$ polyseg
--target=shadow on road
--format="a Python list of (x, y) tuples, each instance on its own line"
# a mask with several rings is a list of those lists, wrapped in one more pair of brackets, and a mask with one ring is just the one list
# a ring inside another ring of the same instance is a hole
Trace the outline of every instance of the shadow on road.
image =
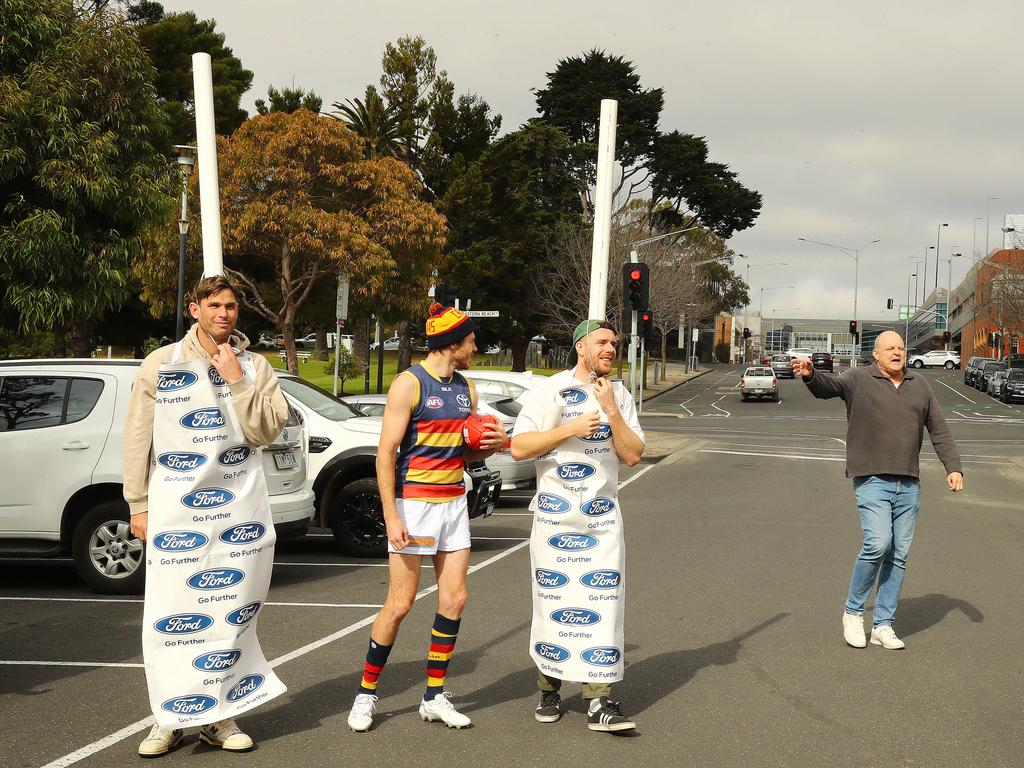
[(898, 621), (899, 634), (904, 637), (924, 631), (945, 619), (947, 615), (956, 610), (961, 611), (972, 623), (981, 623), (984, 619), (984, 614), (969, 602), (943, 594), (932, 593), (919, 597), (901, 599), (899, 604)]

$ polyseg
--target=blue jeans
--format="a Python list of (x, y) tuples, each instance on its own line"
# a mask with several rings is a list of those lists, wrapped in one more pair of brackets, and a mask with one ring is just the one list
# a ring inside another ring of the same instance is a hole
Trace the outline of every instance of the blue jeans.
[(847, 613), (861, 615), (877, 577), (878, 585), (873, 614), (873, 626), (889, 625), (893, 622), (904, 577), (906, 561), (913, 538), (920, 501), (920, 484), (917, 478), (895, 475), (873, 475), (854, 479), (853, 484), (859, 511), (864, 541), (854, 567), (845, 609)]

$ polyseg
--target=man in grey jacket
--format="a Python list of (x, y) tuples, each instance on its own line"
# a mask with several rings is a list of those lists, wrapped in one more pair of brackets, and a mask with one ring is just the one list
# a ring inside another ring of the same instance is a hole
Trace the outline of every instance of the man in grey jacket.
[(842, 397), (846, 405), (848, 423), (846, 475), (852, 479), (863, 532), (863, 544), (855, 564), (842, 619), (844, 639), (851, 647), (862, 648), (867, 644), (863, 622), (865, 605), (877, 578), (878, 583), (870, 642), (888, 649), (904, 649), (905, 643), (893, 632), (893, 623), (920, 504), (919, 459), (925, 426), (947, 474), (947, 486), (952, 493), (964, 489), (960, 457), (933, 391), (924, 376), (906, 371), (904, 342), (900, 335), (888, 330), (877, 337), (872, 355), (876, 364), (865, 368), (852, 368), (837, 375), (814, 370), (810, 360), (793, 359), (792, 366), (816, 398)]

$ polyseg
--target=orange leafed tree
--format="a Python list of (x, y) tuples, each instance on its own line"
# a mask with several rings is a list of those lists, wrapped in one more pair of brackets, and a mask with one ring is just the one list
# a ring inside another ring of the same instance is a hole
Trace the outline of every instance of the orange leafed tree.
[(425, 285), (439, 261), (446, 234), (446, 220), (419, 197), (421, 184), (409, 166), (393, 158), (365, 159), (363, 140), (338, 121), (301, 109), (293, 113), (272, 112), (249, 119), (229, 137), (218, 138), (218, 151), (225, 272), (238, 283), (244, 303), (274, 324), (284, 336), (288, 369), (297, 372), (294, 338), (295, 316), (319, 281), (342, 272), (348, 274), (356, 302), (392, 304), (392, 289), (396, 283)]

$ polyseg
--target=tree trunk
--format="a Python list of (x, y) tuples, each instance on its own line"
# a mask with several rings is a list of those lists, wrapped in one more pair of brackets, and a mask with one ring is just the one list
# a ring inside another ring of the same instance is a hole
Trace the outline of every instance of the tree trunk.
[(72, 353), (75, 358), (87, 358), (91, 357), (92, 348), (92, 335), (93, 321), (90, 319), (81, 319), (74, 322), (72, 326)]
[(400, 323), (398, 332), (399, 338), (399, 346), (397, 356), (397, 372), (401, 372), (407, 369), (411, 366), (412, 345), (412, 322), (408, 320), (404, 320)]
[(67, 358), (67, 346), (66, 327), (62, 324), (54, 326), (53, 330), (54, 338), (54, 358)]
[[(327, 361), (329, 356), (327, 350), (327, 334), (325, 326), (317, 326), (316, 333), (315, 348), (312, 356), (314, 360), (323, 361)], [(340, 334), (336, 332), (335, 346), (336, 350), (339, 343), (339, 338)]]
[(296, 353), (293, 312), (286, 309), (285, 318), (279, 326), (284, 339), (286, 365), (289, 372), (298, 376), (298, 359)]
[(524, 372), (526, 368), (526, 356), (529, 345), (529, 339), (524, 336), (520, 336), (512, 340), (510, 347), (512, 356), (512, 371), (517, 372)]
[(666, 373), (667, 361), (667, 339), (668, 331), (666, 331), (661, 334), (661, 381), (666, 381), (667, 379)]

